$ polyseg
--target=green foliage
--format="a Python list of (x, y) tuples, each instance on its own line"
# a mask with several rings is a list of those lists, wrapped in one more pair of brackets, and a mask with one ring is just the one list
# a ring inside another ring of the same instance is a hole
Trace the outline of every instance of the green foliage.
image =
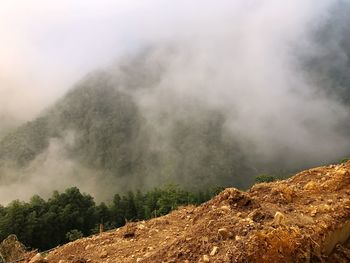
[(28, 203), (15, 200), (5, 207), (0, 206), (0, 240), (5, 239), (9, 234), (14, 234), (27, 246), (44, 250), (48, 249), (99, 231), (99, 224), (103, 223), (105, 231), (106, 230), (122, 226), (128, 221), (143, 220), (166, 214), (182, 205), (194, 204), (196, 205), (206, 201), (213, 197), (222, 188), (214, 188), (204, 191), (187, 191), (180, 188), (176, 185), (168, 185), (162, 188), (156, 188), (145, 193), (138, 191), (135, 193), (131, 191), (122, 196), (116, 194), (110, 204), (103, 203), (96, 205), (93, 199), (90, 195), (82, 194), (77, 187), (73, 187), (68, 189), (62, 193), (55, 191), (51, 197), (46, 201), (37, 195), (33, 196)]
[(350, 159), (350, 158), (345, 158), (341, 160), (340, 163), (345, 163), (349, 161)]
[(67, 240), (71, 242), (72, 241), (74, 241), (83, 237), (83, 233), (80, 231), (76, 229), (74, 229), (66, 233), (66, 236)]
[(265, 174), (261, 174), (263, 175), (259, 175), (255, 178), (255, 182), (257, 183), (261, 183), (266, 182), (266, 183), (270, 182), (274, 182), (274, 181), (278, 180), (278, 178), (274, 176)]

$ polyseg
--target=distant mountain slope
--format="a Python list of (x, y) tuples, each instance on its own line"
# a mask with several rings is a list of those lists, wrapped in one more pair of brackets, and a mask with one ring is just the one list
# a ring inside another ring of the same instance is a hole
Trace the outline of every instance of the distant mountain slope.
[(66, 158), (73, 160), (86, 167), (102, 171), (117, 178), (122, 177), (128, 178), (131, 186), (156, 185), (167, 182), (173, 182), (185, 185), (206, 186), (214, 184), (234, 184), (243, 187), (250, 183), (245, 177), (249, 170), (245, 165), (244, 158), (232, 137), (224, 135), (225, 118), (218, 112), (209, 110), (199, 104), (187, 108), (185, 117), (177, 117), (166, 108), (161, 112), (163, 127), (156, 126), (146, 119), (136, 98), (130, 90), (151, 88), (146, 86), (141, 87), (129, 80), (127, 90), (122, 81), (129, 78), (136, 82), (136, 78), (131, 76), (134, 74), (129, 64), (129, 70), (125, 65), (122, 77), (101, 71), (90, 74), (53, 106), (36, 119), (23, 125), (3, 138), (0, 142), (0, 164), (5, 165), (9, 164), (25, 168), (42, 153), (47, 150), (52, 138), (72, 142), (64, 144)]

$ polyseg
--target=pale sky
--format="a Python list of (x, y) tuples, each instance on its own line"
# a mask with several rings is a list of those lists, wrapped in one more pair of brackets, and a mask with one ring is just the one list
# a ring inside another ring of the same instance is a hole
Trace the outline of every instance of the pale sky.
[[(181, 19), (178, 15), (168, 16), (175, 10), (170, 10), (168, 5), (169, 1), (113, 0), (0, 0), (0, 117), (9, 114), (15, 117), (27, 119), (31, 117), (48, 105), (56, 98), (63, 93), (76, 81), (91, 70), (108, 65), (121, 55), (143, 45), (156, 35), (160, 37), (167, 37), (172, 30), (165, 31), (164, 24), (173, 24), (168, 21), (176, 18)], [(179, 1), (179, 11), (184, 5), (184, 1)]]
[[(314, 1), (297, 0), (289, 1), (271, 0), (267, 1), (257, 0), (238, 1), (228, 0), (68, 0), (0, 0), (0, 133), (2, 126), (1, 121), (4, 116), (11, 116), (22, 121), (32, 118), (39, 112), (50, 104), (89, 71), (109, 65), (120, 56), (146, 45), (183, 37), (193, 37), (198, 40), (201, 34), (205, 36), (204, 41), (200, 40), (196, 42), (209, 42), (220, 34), (226, 36), (226, 31), (233, 27), (249, 30), (250, 20), (259, 21), (259, 13), (263, 14), (262, 20), (263, 30), (257, 32), (257, 34), (270, 36), (269, 30), (281, 30), (278, 22), (265, 20), (276, 15), (279, 20), (289, 17), (282, 24), (290, 23), (291, 27), (286, 26), (291, 32), (295, 31), (292, 27), (299, 25), (298, 20), (304, 21), (303, 16), (310, 16), (310, 10), (315, 9)], [(321, 0), (317, 2), (317, 9), (335, 0)], [(252, 35), (253, 39), (260, 36)]]

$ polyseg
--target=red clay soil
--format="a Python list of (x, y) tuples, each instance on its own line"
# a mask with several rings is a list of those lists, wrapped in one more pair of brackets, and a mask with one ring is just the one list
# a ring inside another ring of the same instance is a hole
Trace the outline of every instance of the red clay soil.
[(247, 193), (233, 188), (226, 189), (213, 199), (198, 207), (191, 206), (180, 208), (168, 215), (147, 221), (131, 223), (121, 228), (90, 237), (81, 239), (58, 248), (48, 254), (47, 259), (49, 263), (118, 262), (248, 262), (350, 262), (349, 238), (350, 230), (350, 162), (339, 165), (333, 165), (306, 170), (286, 180), (270, 183), (255, 184)]

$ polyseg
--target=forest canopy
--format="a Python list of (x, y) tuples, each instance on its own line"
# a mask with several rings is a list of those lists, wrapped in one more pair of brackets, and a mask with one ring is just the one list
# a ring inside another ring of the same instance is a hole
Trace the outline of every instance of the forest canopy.
[(123, 226), (128, 221), (136, 221), (148, 219), (164, 215), (175, 209), (179, 206), (192, 204), (197, 205), (208, 200), (223, 189), (218, 187), (202, 191), (186, 191), (175, 185), (168, 185), (161, 188), (156, 188), (144, 193), (139, 191), (134, 192), (130, 191), (124, 195), (115, 194), (111, 202), (107, 204), (105, 203), (96, 204), (93, 197), (87, 194), (81, 193), (79, 189), (75, 187), (69, 188), (62, 192), (55, 191), (49, 199), (45, 200), (37, 195), (33, 196), (28, 203), (17, 200), (12, 202), (5, 207), (0, 206), (0, 240), (4, 239), (11, 234), (15, 234), (27, 247), (46, 250), (83, 236), (87, 236), (99, 232), (99, 224), (103, 224), (105, 230), (111, 229)]

